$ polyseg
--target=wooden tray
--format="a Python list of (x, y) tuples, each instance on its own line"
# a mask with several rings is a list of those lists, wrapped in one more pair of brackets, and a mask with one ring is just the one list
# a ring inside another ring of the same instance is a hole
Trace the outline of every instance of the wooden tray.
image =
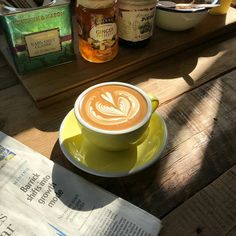
[[(219, 16), (208, 15), (203, 22), (193, 29), (182, 32), (169, 32), (155, 28), (151, 42), (146, 47), (136, 49), (120, 47), (119, 52), (116, 58), (109, 62), (101, 64), (96, 64), (88, 62), (81, 58), (79, 54), (77, 54), (77, 59), (70, 63), (39, 71), (23, 76), (17, 75), (19, 79), (32, 97), (38, 107), (42, 107), (64, 99), (69, 96), (76, 96), (87, 87), (98, 82), (114, 80), (122, 80), (127, 79), (127, 76), (133, 76), (137, 70), (149, 64), (164, 58), (181, 52), (185, 50), (213, 39), (216, 39), (228, 33), (235, 33), (236, 27), (236, 9), (230, 8), (227, 15)], [(1, 42), (1, 51), (15, 70), (13, 63), (6, 47), (5, 48)]]

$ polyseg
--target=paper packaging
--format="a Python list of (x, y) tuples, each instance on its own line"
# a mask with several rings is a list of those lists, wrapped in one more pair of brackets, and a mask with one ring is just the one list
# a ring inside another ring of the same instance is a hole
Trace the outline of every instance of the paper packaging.
[(40, 68), (44, 68), (71, 61), (74, 57), (72, 34), (72, 26), (70, 2), (69, 0), (59, 0), (52, 4), (41, 7), (20, 9), (14, 8), (5, 8), (1, 16), (1, 21), (7, 40), (9, 44), (10, 52), (14, 60), (16, 68), (19, 74), (23, 74)]
[(128, 236), (132, 235), (139, 236), (157, 236), (161, 227), (161, 223), (159, 219), (126, 201), (106, 191), (82, 178), (27, 147), (1, 132), (0, 133), (0, 220), (0, 235), (28, 235), (43, 236), (48, 235), (52, 236), (56, 235), (85, 236), (94, 236), (101, 235), (105, 236), (116, 235)]

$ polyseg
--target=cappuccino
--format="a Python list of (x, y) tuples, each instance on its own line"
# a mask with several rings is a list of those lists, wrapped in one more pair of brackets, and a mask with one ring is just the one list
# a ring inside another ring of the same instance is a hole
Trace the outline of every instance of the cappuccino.
[(87, 91), (83, 96), (78, 105), (78, 110), (82, 119), (92, 127), (104, 130), (110, 131), (114, 131), (125, 130), (137, 125), (144, 119), (148, 112), (148, 104), (145, 97), (138, 91), (128, 86), (117, 84), (107, 84), (95, 87)]

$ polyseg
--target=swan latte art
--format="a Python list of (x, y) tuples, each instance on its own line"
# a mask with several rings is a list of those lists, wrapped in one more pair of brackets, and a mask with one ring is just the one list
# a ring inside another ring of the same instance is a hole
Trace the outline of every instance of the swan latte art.
[(94, 127), (105, 130), (113, 131), (123, 130), (128, 129), (138, 124), (143, 120), (146, 115), (148, 111), (148, 106), (147, 102), (145, 98), (142, 94), (128, 86), (112, 84), (106, 84), (108, 85), (99, 86), (92, 89), (87, 92), (83, 97), (78, 107), (80, 115), (85, 122)]

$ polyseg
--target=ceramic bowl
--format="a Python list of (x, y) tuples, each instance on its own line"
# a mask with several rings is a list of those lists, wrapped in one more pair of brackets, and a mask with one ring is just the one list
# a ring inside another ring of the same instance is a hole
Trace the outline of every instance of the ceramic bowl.
[[(156, 10), (156, 15), (155, 22), (158, 27), (166, 30), (173, 31), (181, 31), (189, 29), (194, 27), (198, 24), (207, 16), (208, 12), (209, 9), (204, 7), (191, 9), (183, 9), (169, 8), (161, 7), (157, 5)], [(213, 5), (215, 1), (213, 0), (212, 3)]]

